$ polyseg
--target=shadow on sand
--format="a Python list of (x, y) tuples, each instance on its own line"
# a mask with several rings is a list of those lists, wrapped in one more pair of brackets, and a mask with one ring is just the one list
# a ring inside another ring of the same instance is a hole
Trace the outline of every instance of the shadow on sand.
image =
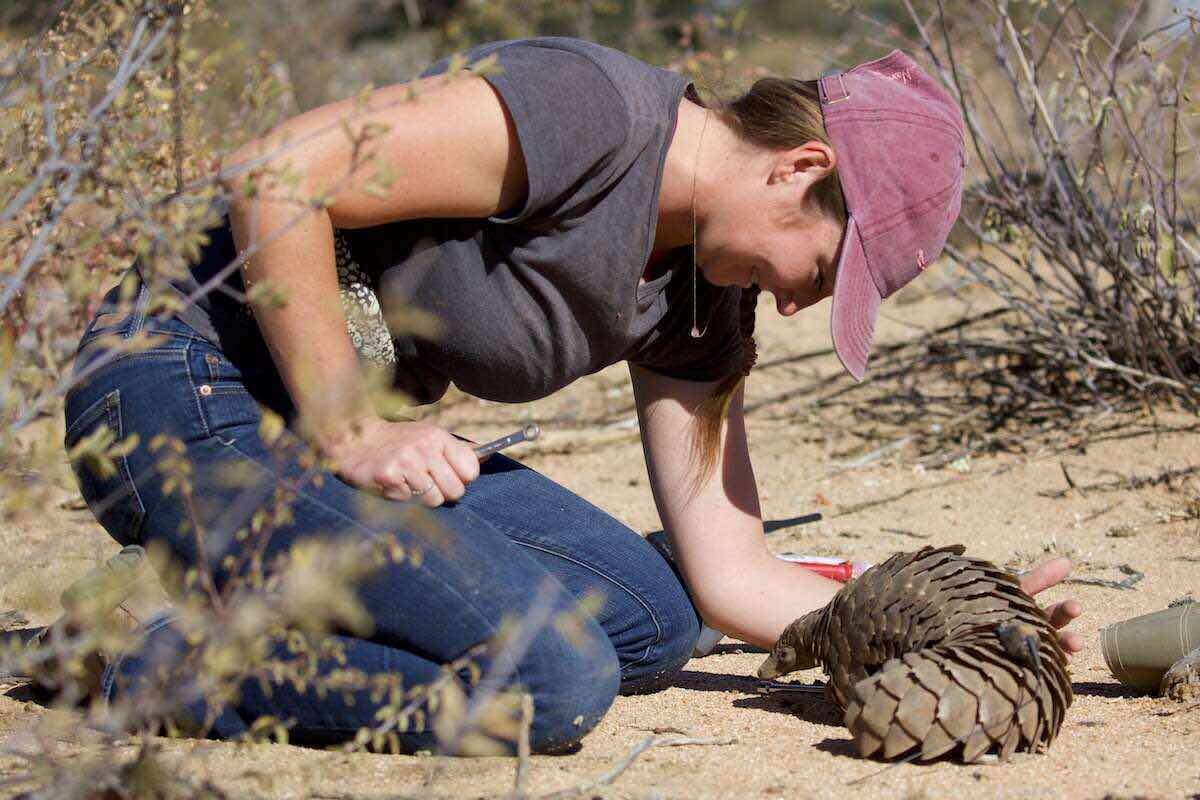
[(693, 691), (739, 693), (746, 695), (732, 701), (733, 707), (756, 709), (797, 717), (813, 724), (835, 727), (841, 727), (843, 723), (841, 711), (820, 693), (775, 693), (765, 694), (758, 691), (760, 681), (753, 676), (712, 673), (684, 670), (673, 678), (672, 686)]

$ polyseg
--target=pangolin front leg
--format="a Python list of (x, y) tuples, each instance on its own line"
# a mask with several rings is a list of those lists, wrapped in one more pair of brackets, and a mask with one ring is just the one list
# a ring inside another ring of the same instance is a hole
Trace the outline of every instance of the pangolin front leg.
[(1006, 652), (1016, 661), (1030, 667), (1036, 675), (1040, 675), (1040, 638), (1037, 630), (1026, 623), (1011, 621), (997, 625), (995, 631)]

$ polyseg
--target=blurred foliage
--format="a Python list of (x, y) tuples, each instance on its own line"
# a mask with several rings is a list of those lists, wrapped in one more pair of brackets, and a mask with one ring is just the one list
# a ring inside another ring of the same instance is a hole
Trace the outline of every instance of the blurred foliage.
[[(381, 539), (361, 550), (315, 540), (273, 559), (263, 556), (274, 529), (288, 521), (300, 482), (320, 472), (321, 463), (277, 417), (264, 409), (260, 436), (269, 448), (287, 446), (303, 474), (254, 499), (240, 528), (215, 531), (195, 516), (194, 469), (179, 438), (88, 435), (64, 454), (62, 424), (33, 424), (45, 417), (61, 422), (63, 396), (82, 376), (71, 374), (77, 338), (105, 292), (136, 258), (151, 289), (150, 313), (170, 312), (182, 302), (165, 285), (200, 253), (227, 153), (305, 108), (349, 96), (365, 98), (364, 87), (405, 80), (438, 57), (467, 46), (467, 30), (482, 36), (495, 21), (481, 7), (441, 8), (419, 3), (190, 0), (81, 0), (56, 4), (9, 2), (0, 7), (0, 152), (5, 160), (0, 201), (0, 523), (14, 530), (50, 505), (80, 509), (73, 468), (108, 472), (134, 448), (149, 448), (155, 480), (187, 510), (197, 552), (208, 553), (218, 532), (228, 549), (217, 563), (176, 564), (158, 553), (154, 572), (171, 593), (188, 656), (110, 704), (74, 708), (88, 693), (86, 669), (97, 646), (112, 655), (136, 646), (136, 636), (113, 626), (105, 609), (88, 619), (73, 617), (34, 647), (0, 648), (0, 680), (31, 675), (101, 732), (88, 741), (82, 758), (64, 754), (60, 742), (83, 743), (73, 729), (37, 724), (7, 752), (16, 762), (5, 779), (39, 797), (222, 795), (211, 785), (193, 785), (164, 771), (157, 757), (162, 745), (147, 735), (132, 761), (124, 750), (127, 732), (202, 735), (213, 719), (184, 720), (183, 706), (203, 698), (214, 708), (235, 699), (244, 680), (275, 681), (368, 698), (380, 704), (378, 722), (344, 743), (347, 749), (398, 749), (397, 731), (430, 728), (452, 751), (501, 753), (528, 728), (528, 704), (507, 690), (508, 675), (487, 665), (516, 663), (533, 630), (545, 625), (572, 631), (586, 608), (514, 620), (427, 685), (403, 685), (399, 676), (314, 672), (317, 659), (339, 657), (329, 631), (367, 633), (369, 625), (356, 601), (355, 587), (377, 567), (422, 569), (421, 553), (439, 545), (438, 530), (425, 518), (402, 522), (408, 541)], [(696, 40), (727, 42), (738, 36), (733, 21), (701, 14), (667, 25), (675, 57), (695, 67), (728, 63), (730, 53), (705, 50)], [(288, 740), (286, 720), (256, 720), (246, 738)], [(93, 363), (93, 367), (149, 345), (142, 332)], [(548, 25), (563, 16), (548, 4), (538, 11)], [(483, 678), (489, 691), (468, 693)]]
[[(151, 278), (154, 310), (177, 307), (163, 283), (199, 252), (224, 154), (290, 115), (377, 86), (409, 79), (438, 58), (488, 40), (546, 34), (581, 35), (694, 77), (700, 86), (730, 93), (765, 72), (813, 77), (823, 69), (881, 55), (897, 45), (920, 55), (922, 31), (937, 18), (956, 47), (959, 74), (996, 113), (979, 122), (998, 144), (972, 165), (974, 179), (972, 229), (986, 245), (1009, 248), (1016, 257), (975, 266), (977, 279), (1041, 325), (1026, 352), (998, 351), (1019, 341), (1012, 326), (971, 351), (939, 337), (922, 337), (917, 361), (965, 374), (982, 408), (994, 400), (977, 394), (1000, 388), (1012, 418), (1034, 407), (1043, 421), (1085, 395), (1106, 401), (1131, 386), (1194, 387), (1196, 335), (1178, 322), (1195, 319), (1195, 262), (1181, 257), (1195, 183), (1167, 183), (1158, 168), (1171, 140), (1161, 135), (1179, 66), (1174, 56), (1126, 52), (1130, 65), (1114, 88), (1072, 78), (1073, 59), (1119, 32), (1126, 2), (1071, 3), (1093, 31), (1075, 32), (1032, 82), (997, 67), (995, 18), (978, 25), (980, 0), (902, 2), (821, 0), (436, 0), (78, 0), (3, 0), (0, 9), (0, 287), (0, 523), (17, 527), (75, 485), (64, 459), (60, 429), (29, 424), (45, 416), (59, 419), (75, 345), (101, 294), (139, 256)], [(279, 666), (266, 656), (262, 638), (308, 623), (308, 634), (361, 623), (346, 588), (384, 558), (419, 570), (411, 549), (347, 561), (346, 554), (313, 549), (222, 589), (200, 568), (179, 579), (196, 590), (183, 616), (197, 646), (198, 693), (228, 698), (239, 676), (279, 673), (311, 681), (302, 664)], [(1040, 92), (1061, 130), (1111, 124), (1116, 110), (1150, 124), (1140, 157), (1127, 136), (1102, 140), (1098, 151), (1124, 183), (1108, 192), (1103, 174), (1046, 139), (1029, 105)], [(905, 391), (886, 391), (893, 405), (869, 403), (833, 381), (823, 402), (853, 402), (866, 414), (927, 422), (931, 399), (908, 349), (888, 355)], [(128, 759), (88, 759), (89, 782), (66, 759), (49, 759), (35, 746), (28, 758), (35, 785), (121, 786), (132, 780)], [(1031, 253), (1056, 264), (1072, 306), (1066, 316), (999, 277), (1033, 264)], [(427, 701), (434, 687), (369, 686), (390, 695), (388, 716), (353, 745), (388, 747), (388, 734)], [(1033, 53), (1064, 4), (1041, 0), (1008, 3), (1021, 51)], [(1130, 297), (1142, 302), (1146, 346), (1093, 352), (1087, 348), (1113, 340), (1110, 310), (1131, 316)], [(125, 722), (151, 730), (150, 712), (168, 712), (181, 701), (164, 682), (124, 707)], [(188, 469), (179, 441), (159, 441), (164, 479), (178, 492), (189, 492)], [(134, 443), (92, 440), (72, 457), (103, 466)], [(1089, 367), (1065, 371), (1053, 344), (1058, 336), (1095, 361)], [(244, 536), (261, 542), (281, 512), (275, 505), (257, 511)], [(1138, 35), (1164, 20), (1164, 3), (1146, 2), (1132, 21)], [(452, 692), (444, 706), (459, 715), (443, 726), (462, 738), (463, 700)], [(1103, 299), (1112, 279), (1126, 292), (1113, 303), (1087, 303), (1091, 288)], [(85, 637), (57, 643), (66, 662), (93, 641)], [(279, 722), (266, 719), (253, 737), (287, 737)], [(279, 420), (264, 417), (264, 437), (283, 438)], [(1156, 341), (1172, 349), (1166, 361), (1146, 357)], [(1000, 159), (1008, 169), (987, 177), (978, 171)], [(297, 641), (298, 657), (325, 646)], [(298, 605), (298, 586), (321, 590)], [(324, 617), (311, 607), (312, 598), (329, 600)], [(1071, 208), (1083, 205), (1088, 223), (1073, 221)], [(154, 763), (145, 747), (133, 766)], [(122, 738), (111, 732), (103, 744), (115, 748)], [(1181, 185), (1182, 204), (1166, 190)]]

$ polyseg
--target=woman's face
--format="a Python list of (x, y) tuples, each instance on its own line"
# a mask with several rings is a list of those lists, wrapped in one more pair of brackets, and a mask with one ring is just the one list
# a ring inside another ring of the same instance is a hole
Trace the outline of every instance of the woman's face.
[(774, 296), (778, 312), (786, 317), (832, 294), (839, 247), (845, 224), (824, 213), (814, 200), (810, 186), (828, 170), (811, 170), (802, 159), (775, 159), (758, 180), (748, 176), (731, 176), (721, 197), (714, 197), (709, 217), (697, 233), (697, 264), (709, 282), (719, 286), (736, 285), (747, 287), (754, 283)]

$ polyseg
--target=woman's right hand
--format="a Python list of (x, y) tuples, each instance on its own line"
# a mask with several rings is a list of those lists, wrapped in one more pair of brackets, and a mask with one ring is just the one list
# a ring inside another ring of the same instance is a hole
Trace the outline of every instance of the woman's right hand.
[(455, 437), (440, 427), (422, 422), (395, 422), (376, 417), (367, 417), (318, 443), (318, 451), (330, 464), (331, 471), (351, 485), (397, 501), (417, 500), (431, 508), (462, 497), (466, 485), (479, 476), (479, 461), (471, 445)]

